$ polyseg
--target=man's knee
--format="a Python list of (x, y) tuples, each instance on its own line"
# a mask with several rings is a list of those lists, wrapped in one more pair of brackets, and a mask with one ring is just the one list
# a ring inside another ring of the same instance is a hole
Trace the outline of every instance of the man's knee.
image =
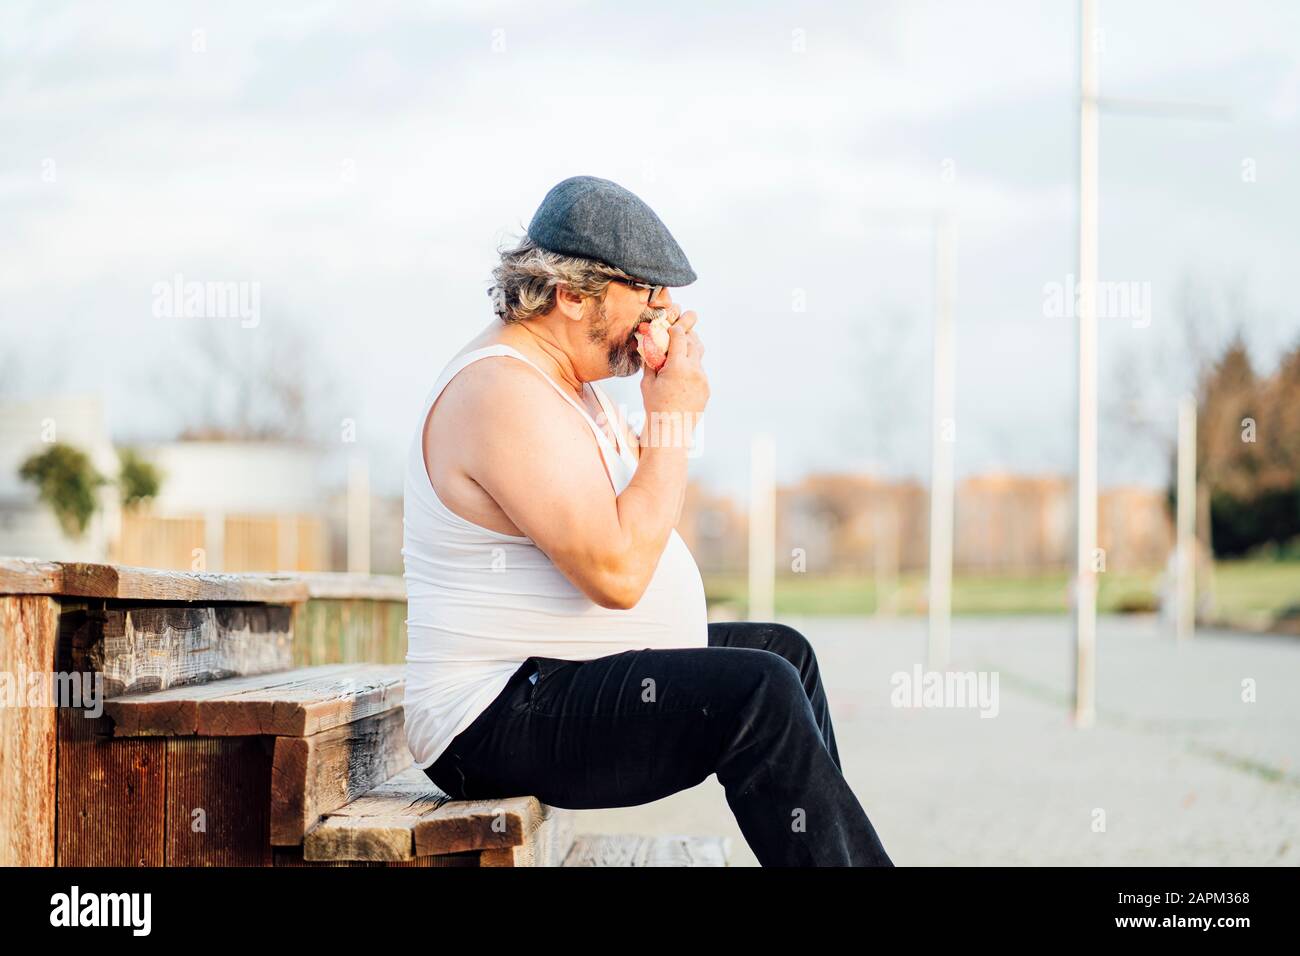
[(788, 625), (777, 623), (764, 624), (764, 646), (793, 664), (798, 670), (806, 662), (815, 663), (816, 657), (810, 641), (799, 631)]
[(802, 698), (804, 693), (801, 675), (796, 665), (784, 655), (771, 650), (755, 649), (749, 660), (755, 693), (780, 699), (796, 700)]

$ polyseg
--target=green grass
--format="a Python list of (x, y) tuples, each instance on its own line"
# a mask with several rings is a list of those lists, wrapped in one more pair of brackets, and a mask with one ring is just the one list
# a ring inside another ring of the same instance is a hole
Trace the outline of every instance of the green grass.
[[(1068, 576), (1063, 571), (1013, 575), (955, 575), (953, 585), (953, 609), (956, 615), (1062, 613), (1068, 610)], [(1300, 562), (1235, 561), (1217, 563), (1215, 586), (1219, 613), (1228, 616), (1244, 613), (1275, 613), (1292, 604), (1300, 604)], [(776, 583), (776, 612), (800, 615), (848, 615), (876, 613), (877, 603), (874, 580), (868, 575), (789, 575), (779, 576)], [(1106, 572), (1099, 579), (1099, 611), (1110, 613), (1125, 610), (1155, 610), (1158, 571), (1144, 572)], [(900, 614), (925, 614), (925, 574), (910, 573), (899, 576), (893, 605)], [(710, 603), (725, 602), (745, 607), (747, 586), (743, 575), (710, 575), (704, 580)]]

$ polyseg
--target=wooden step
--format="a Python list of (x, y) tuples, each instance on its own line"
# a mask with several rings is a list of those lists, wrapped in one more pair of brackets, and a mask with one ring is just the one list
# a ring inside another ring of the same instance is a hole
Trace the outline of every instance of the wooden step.
[(105, 700), (104, 711), (113, 722), (114, 736), (235, 736), (264, 735), (305, 737), (399, 707), (404, 694), (403, 665), (338, 664), (299, 668), (278, 673), (228, 679)]
[(271, 776), (271, 845), (285, 846), (301, 843), (307, 833), (324, 817), (367, 793), (411, 764), (411, 756), (406, 742), (403, 709), (398, 707), (304, 737), (276, 736)]
[(726, 837), (696, 836), (643, 836), (624, 834), (587, 834), (576, 837), (561, 865), (567, 867), (727, 867), (730, 850), (730, 839)]
[(394, 776), (412, 762), (403, 727), (403, 665), (339, 664), (300, 668), (269, 675), (231, 679), (105, 700), (105, 713), (112, 722), (114, 736), (137, 737), (162, 736), (187, 738), (261, 736), (269, 738), (272, 751), (270, 774), (270, 843), (274, 846), (296, 846), (319, 820)]
[(336, 861), (370, 861), (403, 862), (429, 857), (478, 851), (480, 866), (559, 866), (573, 839), (573, 812), (544, 805), (534, 797), (518, 796), (489, 800), (455, 801), (436, 787), (422, 770), (411, 765), (377, 788), (325, 817), (303, 840), (303, 860), (311, 862)]

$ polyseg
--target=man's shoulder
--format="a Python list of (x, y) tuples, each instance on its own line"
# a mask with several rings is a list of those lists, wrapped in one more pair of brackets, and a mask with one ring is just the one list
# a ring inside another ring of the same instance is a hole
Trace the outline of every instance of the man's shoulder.
[(556, 403), (563, 403), (563, 399), (540, 371), (527, 363), (509, 355), (493, 355), (477, 359), (458, 372), (447, 384), (443, 393), (451, 399), (441, 404), (455, 406), (457, 418), (462, 414), (475, 423), (489, 425), (531, 422), (544, 414), (553, 421)]
[(500, 400), (509, 400), (521, 394), (529, 396), (552, 390), (539, 371), (519, 359), (509, 355), (489, 355), (474, 360), (459, 371), (447, 384), (445, 391), (457, 390), (465, 399), (488, 398)]

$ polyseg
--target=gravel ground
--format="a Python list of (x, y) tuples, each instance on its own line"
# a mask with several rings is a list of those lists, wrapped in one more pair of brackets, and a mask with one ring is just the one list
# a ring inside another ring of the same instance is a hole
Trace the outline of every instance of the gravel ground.
[[(1099, 622), (1097, 720), (1090, 729), (1074, 728), (1069, 709), (1072, 659), (1070, 621), (1063, 617), (965, 618), (953, 622), (952, 669), (997, 674), (997, 716), (984, 719), (977, 708), (908, 708), (891, 706), (891, 676), (925, 659), (925, 619), (818, 618), (787, 619), (812, 640), (824, 673), (845, 773), (897, 865), (1300, 865), (1300, 639), (1203, 631), (1181, 648), (1163, 634), (1155, 618), (1108, 617)], [(580, 812), (579, 832), (721, 834), (732, 838), (731, 865), (757, 865), (725, 802), (722, 788), (713, 775), (698, 786), (644, 806)], [(1242, 702), (1243, 681), (1254, 681), (1256, 702)]]

